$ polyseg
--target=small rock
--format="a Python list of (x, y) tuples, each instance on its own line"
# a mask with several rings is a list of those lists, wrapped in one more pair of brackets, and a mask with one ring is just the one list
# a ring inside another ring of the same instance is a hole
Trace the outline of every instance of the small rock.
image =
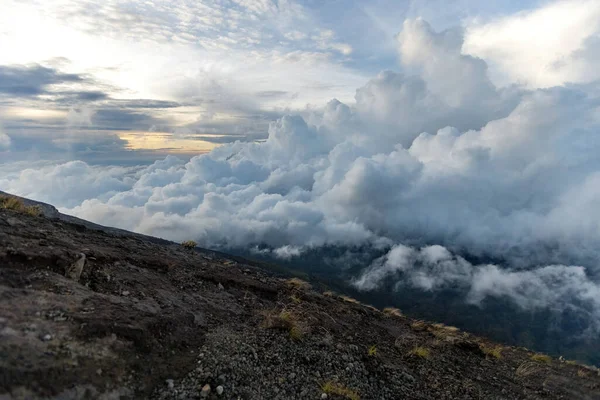
[(122, 294), (122, 296), (129, 296), (130, 292), (128, 291), (124, 291), (120, 294)]
[(42, 339), (44, 341), (48, 341), (52, 340), (52, 336), (51, 334), (47, 334), (43, 336)]
[(211, 391), (211, 388), (209, 384), (207, 384), (202, 387), (200, 394), (201, 397), (204, 398), (208, 397)]
[(71, 279), (77, 282), (80, 278), (86, 261), (86, 257), (84, 253), (80, 253), (79, 258), (76, 262), (72, 264), (65, 269), (65, 276), (70, 279)]
[(218, 285), (218, 289), (220, 290), (224, 290), (225, 289), (223, 285), (220, 283)]
[(166, 382), (168, 389), (172, 389), (171, 390), (174, 388), (174, 380), (172, 379), (168, 379), (164, 382)]
[(322, 400), (323, 398), (323, 400), (328, 398), (328, 395), (326, 393), (322, 393), (321, 398)]
[(100, 368), (96, 370), (96, 374), (100, 376), (100, 374), (101, 376), (103, 372), (101, 368)]
[(223, 386), (220, 385), (216, 387), (216, 391), (219, 396), (223, 394), (224, 390)]

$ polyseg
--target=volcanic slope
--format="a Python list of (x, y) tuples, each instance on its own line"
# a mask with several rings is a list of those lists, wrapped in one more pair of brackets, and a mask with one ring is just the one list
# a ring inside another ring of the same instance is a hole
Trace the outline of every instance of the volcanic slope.
[(445, 325), (409, 319), (396, 309), (379, 310), (328, 290), (321, 284), (283, 275), (267, 266), (198, 248), (188, 248), (172, 242), (104, 227), (62, 215), (46, 204), (37, 209), (0, 207), (0, 399), (56, 398), (61, 399), (197, 399), (600, 399), (599, 370), (517, 348), (504, 346)]

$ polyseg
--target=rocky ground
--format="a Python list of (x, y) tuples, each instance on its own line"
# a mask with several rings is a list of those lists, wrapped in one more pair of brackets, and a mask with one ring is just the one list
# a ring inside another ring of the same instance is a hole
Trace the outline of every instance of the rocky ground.
[(435, 399), (600, 399), (600, 377), (596, 369), (536, 354), (526, 349), (502, 346), (443, 325), (412, 320), (393, 309), (381, 311), (327, 291), (318, 284), (279, 276), (267, 270), (202, 249), (189, 250), (173, 243), (114, 230), (105, 231), (72, 219), (60, 220), (58, 215), (36, 216), (0, 209), (0, 399), (58, 398), (69, 399)]

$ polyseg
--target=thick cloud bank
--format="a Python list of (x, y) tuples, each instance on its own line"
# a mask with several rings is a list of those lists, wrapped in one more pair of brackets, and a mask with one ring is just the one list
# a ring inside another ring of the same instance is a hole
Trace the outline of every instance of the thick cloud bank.
[[(461, 53), (463, 38), (460, 29), (436, 33), (422, 20), (406, 21), (397, 42), (404, 73), (383, 72), (356, 91), (356, 104), (348, 105), (333, 100), (320, 112), (304, 116), (286, 116), (271, 125), (265, 142), (227, 144), (185, 163), (171, 156), (146, 168), (94, 167), (79, 161), (6, 173), (0, 179), (1, 189), (55, 203), (81, 218), (177, 240), (193, 239), (209, 247), (250, 247), (267, 244), (281, 258), (295, 257), (307, 248), (329, 245), (353, 246), (367, 244), (390, 252), (375, 262), (354, 283), (364, 290), (374, 289), (385, 280), (403, 276), (403, 283), (430, 290), (454, 283), (468, 287), (468, 301), (478, 302), (487, 296), (507, 296), (523, 307), (578, 305), (582, 310), (599, 309), (600, 211), (600, 91), (597, 84), (574, 85), (531, 91), (495, 87), (488, 78), (486, 62)], [(467, 255), (473, 259), (494, 259), (496, 265), (474, 265), (455, 254)]]

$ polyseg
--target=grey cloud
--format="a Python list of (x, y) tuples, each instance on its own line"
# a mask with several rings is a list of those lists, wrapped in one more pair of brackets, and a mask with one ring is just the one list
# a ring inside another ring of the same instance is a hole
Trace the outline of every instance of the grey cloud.
[(117, 105), (126, 108), (157, 109), (161, 109), (176, 108), (182, 106), (182, 104), (177, 102), (171, 101), (158, 100), (144, 99), (129, 99), (125, 100), (112, 100), (111, 104)]
[(44, 67), (39, 65), (25, 66), (18, 65), (8, 66), (0, 66), (0, 93), (5, 95), (29, 97), (47, 93), (49, 86), (62, 83), (84, 82), (84, 78), (75, 74), (67, 74), (61, 73), (55, 69)]
[(191, 139), (205, 141), (213, 143), (221, 144), (230, 143), (237, 141), (250, 141), (254, 139), (244, 135), (223, 135), (215, 136), (205, 135), (196, 136), (190, 137)]
[(480, 306), (487, 297), (509, 300), (525, 310), (550, 308), (557, 312), (568, 310), (579, 315), (591, 323), (577, 334), (586, 335), (595, 335), (600, 329), (600, 284), (594, 281), (583, 266), (561, 265), (535, 266), (527, 270), (514, 270), (491, 264), (474, 265), (459, 256), (454, 255), (442, 246), (429, 246), (418, 249), (399, 244), (395, 246), (384, 256), (376, 260), (353, 282), (359, 290), (375, 290), (387, 282), (396, 282), (396, 290), (401, 290), (407, 285), (428, 291), (438, 290), (444, 288), (460, 288), (467, 293), (466, 301)]
[(273, 98), (282, 97), (288, 95), (289, 93), (285, 91), (280, 91), (274, 90), (272, 91), (262, 91), (255, 93), (256, 96), (260, 98)]

